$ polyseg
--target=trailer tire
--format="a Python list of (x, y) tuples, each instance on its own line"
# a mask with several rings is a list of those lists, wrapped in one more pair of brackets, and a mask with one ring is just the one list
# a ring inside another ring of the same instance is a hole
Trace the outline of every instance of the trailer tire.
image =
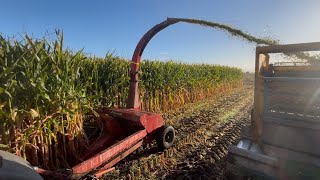
[(159, 148), (163, 150), (166, 149), (170, 148), (174, 143), (175, 139), (175, 132), (173, 127), (168, 125), (165, 125), (160, 128), (156, 138), (157, 142)]

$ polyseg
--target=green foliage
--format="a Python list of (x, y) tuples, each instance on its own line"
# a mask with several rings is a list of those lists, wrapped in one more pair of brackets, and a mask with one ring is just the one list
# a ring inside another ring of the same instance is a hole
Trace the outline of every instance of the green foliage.
[[(88, 141), (83, 129), (87, 114), (94, 114), (94, 109), (100, 106), (115, 107), (125, 107), (128, 94), (130, 61), (108, 54), (105, 58), (87, 57), (82, 51), (74, 52), (63, 48), (63, 37), (62, 33), (57, 33), (57, 40), (49, 42), (44, 38), (40, 40), (33, 39), (26, 35), (22, 41), (6, 39), (0, 35), (0, 144), (0, 148), (12, 151), (28, 159), (32, 164), (51, 169), (70, 166), (65, 159), (72, 157), (76, 159), (80, 152), (86, 148)], [(238, 81), (243, 75), (240, 69), (223, 66), (215, 66), (206, 64), (190, 65), (171, 61), (167, 62), (155, 61), (143, 61), (141, 65), (140, 84), (140, 91), (143, 110), (160, 111), (169, 110), (188, 102), (192, 102), (214, 94), (216, 88), (226, 84)]]
[(205, 97), (211, 96), (214, 89), (221, 84), (237, 81), (241, 78), (243, 73), (240, 69), (224, 66), (217, 66), (205, 64), (195, 64), (191, 65), (172, 61), (165, 62), (157, 61), (144, 61), (141, 65), (141, 69), (142, 73), (140, 77), (141, 81), (140, 85), (140, 89), (142, 97), (142, 108), (153, 111), (169, 110), (186, 103), (190, 102), (194, 102)]

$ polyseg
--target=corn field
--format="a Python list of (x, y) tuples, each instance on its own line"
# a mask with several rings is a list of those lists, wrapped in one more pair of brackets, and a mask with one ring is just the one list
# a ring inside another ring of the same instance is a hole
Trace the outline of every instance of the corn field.
[[(80, 160), (80, 154), (88, 148), (89, 138), (83, 129), (90, 121), (89, 114), (96, 115), (95, 109), (102, 106), (113, 107), (125, 107), (128, 94), (130, 61), (109, 54), (104, 58), (89, 57), (81, 51), (75, 52), (63, 48), (63, 33), (57, 33), (58, 38), (52, 42), (45, 39), (33, 39), (27, 35), (21, 40), (12, 40), (0, 35), (0, 149), (10, 151), (25, 158), (33, 165), (48, 169), (56, 169), (64, 167), (70, 167)], [(237, 68), (204, 64), (189, 64), (170, 61), (166, 62), (146, 60), (142, 62), (139, 86), (142, 109), (155, 112), (160, 112), (172, 110), (184, 104), (201, 100), (225, 89), (241, 85), (242, 71)]]

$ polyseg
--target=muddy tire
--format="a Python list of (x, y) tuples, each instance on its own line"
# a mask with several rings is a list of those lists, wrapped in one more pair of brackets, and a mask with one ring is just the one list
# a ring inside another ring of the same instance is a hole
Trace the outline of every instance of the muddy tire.
[(174, 143), (175, 139), (175, 132), (173, 127), (168, 125), (165, 125), (160, 128), (156, 138), (157, 142), (159, 148), (163, 150), (166, 149), (170, 148)]

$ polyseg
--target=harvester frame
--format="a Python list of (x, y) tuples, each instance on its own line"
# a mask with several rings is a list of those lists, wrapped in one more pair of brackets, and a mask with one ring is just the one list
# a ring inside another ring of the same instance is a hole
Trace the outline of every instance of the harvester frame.
[[(8, 170), (17, 171), (21, 171), (21, 169), (27, 168), (32, 171), (36, 170), (37, 172), (32, 179), (36, 178), (38, 172), (43, 176), (50, 176), (56, 179), (80, 179), (84, 177), (89, 177), (98, 178), (104, 174), (113, 170), (112, 166), (123, 159), (138, 148), (144, 143), (149, 143), (156, 139), (158, 146), (162, 149), (170, 148), (173, 144), (175, 139), (175, 132), (173, 127), (168, 125), (164, 125), (164, 121), (160, 114), (142, 111), (141, 110), (140, 98), (138, 88), (139, 76), (139, 67), (142, 55), (145, 48), (151, 39), (160, 31), (173, 24), (180, 22), (180, 19), (172, 18), (167, 18), (166, 20), (156, 25), (144, 34), (136, 46), (132, 59), (130, 67), (130, 83), (127, 104), (126, 108), (119, 109), (102, 108), (95, 111), (100, 115), (98, 119), (107, 125), (107, 130), (109, 134), (105, 134), (92, 142), (89, 149), (85, 153), (80, 156), (83, 161), (74, 166), (70, 169), (65, 169), (54, 171), (47, 170), (36, 167), (32, 168), (30, 164), (21, 158), (17, 157), (15, 161), (20, 164), (29, 164), (26, 166), (20, 166), (13, 169), (8, 166)], [(6, 152), (0, 150), (0, 158), (2, 154), (6, 156)], [(5, 164), (9, 164), (10, 159), (4, 159)], [(27, 172), (31, 175), (35, 172)]]
[(165, 28), (180, 21), (173, 18), (168, 18), (168, 19), (156, 25), (152, 28), (141, 38), (136, 47), (131, 62), (129, 94), (128, 93), (127, 108), (117, 109), (103, 108), (96, 110), (99, 115), (100, 121), (108, 121), (108, 133), (95, 140), (87, 151), (82, 156), (83, 162), (80, 163), (62, 173), (58, 172), (45, 170), (40, 168), (36, 168), (37, 172), (45, 176), (52, 176), (61, 179), (78, 179), (89, 176), (97, 178), (114, 169), (113, 166), (145, 143), (149, 143), (156, 139), (159, 149), (165, 149), (169, 148), (173, 145), (175, 138), (175, 132), (173, 126), (165, 125), (163, 119), (159, 114), (149, 112), (141, 111), (141, 106), (138, 88), (139, 76), (139, 67), (142, 55), (145, 48), (153, 36)]

